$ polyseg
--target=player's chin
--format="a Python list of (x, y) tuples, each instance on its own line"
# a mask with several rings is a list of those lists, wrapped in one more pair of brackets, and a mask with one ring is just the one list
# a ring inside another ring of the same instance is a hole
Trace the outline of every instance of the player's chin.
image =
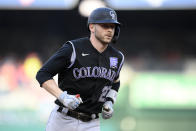
[(112, 38), (109, 37), (104, 40), (106, 44), (107, 42), (108, 44), (111, 43), (112, 39)]
[(106, 44), (107, 44), (111, 43), (111, 39), (109, 42), (108, 40), (103, 42)]

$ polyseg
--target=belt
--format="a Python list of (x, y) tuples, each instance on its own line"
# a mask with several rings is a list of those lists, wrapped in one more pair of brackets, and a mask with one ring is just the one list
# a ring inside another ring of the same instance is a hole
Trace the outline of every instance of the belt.
[[(84, 122), (87, 122), (92, 120), (95, 119), (99, 118), (99, 117), (98, 113), (94, 114), (81, 113), (81, 112), (74, 111), (69, 109), (66, 114), (66, 115), (80, 120)], [(61, 106), (56, 110), (61, 113), (64, 107)]]

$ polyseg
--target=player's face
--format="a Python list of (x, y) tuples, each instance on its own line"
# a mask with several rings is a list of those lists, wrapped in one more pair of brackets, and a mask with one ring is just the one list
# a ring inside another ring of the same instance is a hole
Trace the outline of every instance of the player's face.
[(95, 26), (95, 30), (94, 34), (97, 40), (98, 40), (102, 43), (105, 44), (109, 44), (111, 41), (114, 35), (115, 30), (115, 26), (117, 25), (110, 23), (106, 23), (102, 24), (96, 24)]

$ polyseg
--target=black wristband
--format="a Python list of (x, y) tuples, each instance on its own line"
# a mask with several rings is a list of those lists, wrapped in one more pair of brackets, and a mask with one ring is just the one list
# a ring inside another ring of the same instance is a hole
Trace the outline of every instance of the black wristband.
[(120, 81), (117, 82), (112, 84), (112, 89), (118, 92), (120, 85)]
[(113, 105), (114, 103), (114, 102), (112, 98), (108, 97), (106, 97), (106, 101), (111, 101), (112, 103)]

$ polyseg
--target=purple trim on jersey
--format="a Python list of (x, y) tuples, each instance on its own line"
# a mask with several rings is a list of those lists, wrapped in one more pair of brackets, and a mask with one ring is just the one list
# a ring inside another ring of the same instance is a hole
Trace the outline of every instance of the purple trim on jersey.
[(74, 45), (71, 41), (67, 41), (71, 43), (73, 50), (72, 55), (70, 61), (71, 63), (68, 68), (71, 68), (75, 61), (76, 57), (76, 53)]
[(122, 56), (122, 60), (118, 70), (117, 73), (117, 77), (119, 74), (121, 69), (124, 62), (124, 56), (119, 50), (119, 52)]

